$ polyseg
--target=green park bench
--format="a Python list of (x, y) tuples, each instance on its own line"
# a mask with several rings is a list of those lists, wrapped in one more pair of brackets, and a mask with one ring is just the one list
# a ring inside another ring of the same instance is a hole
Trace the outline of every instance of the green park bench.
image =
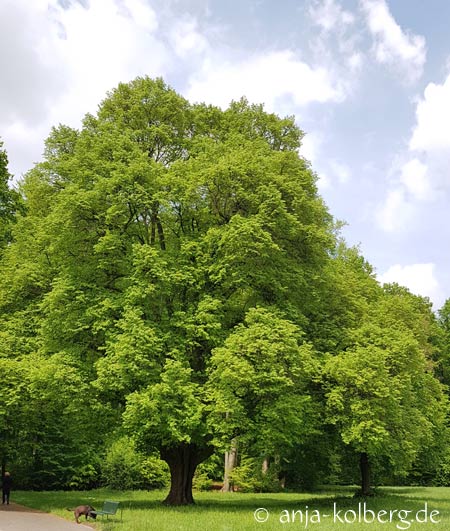
[[(100, 510), (92, 511), (98, 516), (102, 516), (102, 519), (106, 514), (107, 520), (110, 515), (112, 516), (116, 514), (118, 509), (119, 509), (120, 502), (107, 500), (105, 501), (104, 501), (102, 509)], [(122, 508), (120, 508), (121, 519), (122, 521)]]

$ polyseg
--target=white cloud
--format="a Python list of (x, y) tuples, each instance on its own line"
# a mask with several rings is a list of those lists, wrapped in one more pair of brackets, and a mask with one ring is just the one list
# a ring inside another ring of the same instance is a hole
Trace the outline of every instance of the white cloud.
[(342, 9), (341, 5), (334, 0), (324, 0), (320, 1), (316, 0), (309, 6), (309, 13), (313, 21), (325, 31), (335, 30), (337, 25), (346, 26), (354, 23), (355, 19), (354, 15), (350, 12)]
[(336, 185), (343, 185), (349, 183), (351, 176), (351, 170), (347, 165), (335, 159), (331, 159), (327, 161), (326, 157), (321, 156), (321, 149), (324, 142), (324, 136), (316, 131), (312, 133), (307, 133), (302, 140), (302, 144), (298, 153), (309, 161), (312, 165), (313, 170), (317, 173), (318, 180), (317, 185), (321, 191), (327, 190)]
[[(414, 210), (422, 203), (432, 201), (436, 204), (443, 201), (450, 190), (449, 168), (450, 158), (450, 74), (442, 84), (431, 83), (426, 87), (423, 97), (418, 100), (416, 110), (416, 123), (412, 131), (407, 150), (397, 158), (401, 163), (396, 162), (391, 170), (390, 183), (396, 194), (398, 204), (405, 210), (409, 206), (409, 210)], [(379, 216), (379, 220), (384, 219), (383, 228), (393, 227), (394, 223), (385, 222), (390, 216)], [(389, 200), (389, 196), (386, 201), (385, 211), (389, 211), (387, 204)]]
[(394, 19), (385, 0), (360, 0), (360, 4), (365, 15), (369, 29), (375, 40), (373, 49), (376, 61), (382, 64), (389, 65), (397, 70), (399, 69), (407, 75), (409, 81), (415, 81), (422, 75), (423, 69), (426, 59), (426, 43), (424, 37), (419, 35), (415, 35), (407, 31), (403, 31), (399, 24)]
[(169, 34), (169, 40), (177, 56), (178, 56), (184, 59), (197, 55), (197, 56), (207, 51), (209, 47), (207, 39), (198, 31), (196, 20), (190, 17), (179, 21), (174, 21), (173, 26)]
[(321, 193), (328, 190), (332, 188), (332, 182), (328, 175), (322, 172), (317, 172), (317, 186), (319, 190)]
[(317, 64), (325, 65), (331, 71), (339, 70), (338, 76), (344, 80), (349, 93), (356, 80), (348, 73), (356, 73), (361, 69), (363, 61), (363, 54), (358, 48), (361, 36), (356, 24), (356, 18), (353, 13), (342, 8), (341, 3), (336, 0), (310, 0), (308, 11), (311, 22), (320, 29), (310, 41), (311, 52)]
[(320, 157), (321, 148), (324, 142), (324, 136), (316, 131), (314, 132), (309, 132), (303, 137), (301, 146), (299, 150), (299, 154), (311, 163), (312, 168), (317, 176), (317, 187), (321, 192), (331, 188), (332, 182), (328, 175), (323, 172), (320, 168), (321, 155)]
[(431, 263), (416, 263), (418, 264), (407, 265), (403, 266), (399, 264), (393, 265), (384, 273), (378, 276), (378, 280), (382, 283), (397, 283), (406, 287), (413, 293), (419, 295), (427, 297), (436, 303), (442, 298), (441, 292), (438, 281), (435, 274), (435, 264)]
[(377, 223), (384, 231), (392, 233), (395, 232), (399, 232), (408, 228), (410, 223), (413, 218), (415, 209), (413, 205), (407, 199), (404, 189), (399, 187), (397, 187), (388, 191), (385, 202), (381, 205), (375, 213)]
[(340, 162), (336, 160), (331, 160), (329, 164), (332, 173), (340, 184), (345, 184), (349, 182), (350, 178), (350, 169), (347, 165)]
[(450, 74), (442, 84), (429, 83), (424, 92), (424, 97), (417, 103), (416, 114), (417, 122), (412, 134), (408, 147), (412, 150), (431, 152), (436, 152), (450, 149)]
[(382, 230), (392, 233), (406, 231), (411, 229), (412, 224), (416, 222), (417, 214), (422, 204), (435, 199), (436, 195), (428, 166), (415, 157), (405, 162), (395, 163), (391, 169), (391, 174), (389, 178), (390, 187), (386, 193), (385, 200), (375, 212), (376, 221)]
[[(109, 90), (120, 82), (144, 74), (152, 75), (164, 72), (165, 66), (169, 61), (169, 56), (167, 51), (154, 35), (157, 28), (156, 15), (146, 3), (140, 0), (125, 0), (120, 6), (116, 0), (95, 0), (87, 10), (78, 4), (70, 8), (59, 12), (57, 17), (65, 30), (66, 38), (59, 41), (57, 48), (63, 59), (62, 69), (66, 70), (65, 74), (70, 81), (71, 90), (65, 93), (63, 105), (57, 107), (58, 115), (62, 112), (64, 116), (68, 107), (74, 108), (76, 116), (87, 111), (95, 111), (96, 106)], [(72, 115), (70, 121), (76, 118)]]
[(400, 181), (415, 200), (424, 201), (431, 199), (434, 195), (428, 173), (428, 167), (416, 158), (413, 159), (404, 164), (401, 170)]
[(377, 220), (382, 229), (389, 232), (398, 231), (408, 228), (408, 220), (411, 221), (412, 215), (425, 202), (432, 202), (436, 205), (445, 201), (450, 191), (449, 165), (450, 161), (450, 75), (448, 75), (442, 84), (429, 83), (425, 89), (423, 97), (417, 101), (416, 112), (416, 123), (412, 131), (408, 144), (408, 149), (398, 157), (401, 163), (396, 162), (391, 170), (390, 181), (391, 190), (387, 194), (385, 203), (377, 214)]
[(60, 91), (67, 86), (63, 76), (59, 76), (58, 63), (60, 57), (56, 54), (47, 57), (46, 50), (51, 48), (56, 39), (56, 34), (59, 28), (55, 27), (48, 17), (46, 2), (38, 1), (30, 3), (18, 0), (6, 0), (0, 3), (0, 69), (1, 73), (0, 94), (0, 125), (20, 120), (30, 126), (34, 125), (44, 119), (54, 100)]
[(363, 64), (364, 56), (361, 52), (354, 52), (348, 57), (347, 62), (347, 64), (351, 71), (358, 71), (362, 68)]
[(331, 73), (324, 68), (314, 68), (298, 59), (291, 50), (283, 50), (257, 54), (251, 57), (235, 61), (225, 60), (211, 56), (206, 59), (200, 72), (196, 74), (191, 78), (187, 96), (191, 101), (204, 101), (224, 107), (228, 106), (232, 99), (238, 100), (245, 95), (251, 102), (264, 103), (269, 110), (275, 110), (279, 102), (284, 98), (290, 98), (296, 106), (302, 106), (314, 102), (341, 102), (345, 96), (344, 91), (339, 81), (332, 78)]
[[(42, 156), (44, 149), (43, 139), (47, 137), (49, 133), (49, 128), (46, 123), (30, 127), (22, 122), (17, 121), (3, 128), (2, 133), (2, 139), (5, 139), (5, 147), (8, 153), (9, 165), (9, 170), (16, 181), (21, 178), (23, 174), (30, 169), (32, 165), (42, 160)], [(21, 161), (26, 161), (27, 164), (21, 164)]]
[(307, 132), (302, 139), (301, 147), (299, 151), (300, 155), (307, 159), (314, 166), (317, 161), (320, 150), (323, 143), (323, 137), (320, 133), (316, 132)]
[[(140, 0), (122, 0), (123, 4), (121, 5), (128, 11), (130, 18), (136, 26), (146, 30), (152, 32), (156, 30), (158, 26), (157, 18), (155, 13), (148, 3), (144, 1)], [(97, 2), (100, 0), (96, 0)]]

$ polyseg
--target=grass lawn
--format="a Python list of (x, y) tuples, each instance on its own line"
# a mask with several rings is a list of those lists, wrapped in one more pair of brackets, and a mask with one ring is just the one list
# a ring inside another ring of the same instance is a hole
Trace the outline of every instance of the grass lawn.
[[(195, 494), (196, 505), (187, 507), (166, 507), (160, 504), (166, 493), (161, 491), (113, 491), (102, 489), (84, 492), (14, 492), (13, 501), (62, 516), (70, 520), (74, 516), (65, 509), (81, 504), (90, 504), (100, 510), (105, 499), (121, 501), (123, 508), (123, 521), (119, 515), (91, 524), (97, 530), (138, 531), (267, 531), (285, 529), (306, 529), (315, 531), (348, 530), (387, 531), (392, 530), (445, 531), (450, 530), (450, 488), (434, 488), (404, 487), (380, 489), (377, 496), (366, 500), (352, 497), (355, 489), (337, 487), (310, 493), (252, 494), (209, 492), (200, 492)], [(264, 520), (268, 521), (257, 522), (256, 518)]]

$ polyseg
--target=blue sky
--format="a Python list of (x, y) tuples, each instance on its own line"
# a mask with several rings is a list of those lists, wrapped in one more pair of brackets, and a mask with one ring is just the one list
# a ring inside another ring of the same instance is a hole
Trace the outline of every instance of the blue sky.
[(78, 128), (85, 112), (94, 112), (108, 90), (139, 75), (160, 76), (191, 101), (204, 101), (226, 107), (230, 101), (245, 95), (248, 99), (282, 115), (293, 115), (306, 134), (301, 154), (310, 160), (317, 174), (319, 189), (334, 216), (347, 223), (342, 233), (350, 245), (358, 244), (382, 281), (396, 281), (409, 287), (413, 292), (429, 296), (437, 310), (450, 295), (450, 230), (449, 215), (450, 175), (450, 1), (437, 0), (229, 0), (4, 0), (0, 1), (0, 133), (9, 155), (11, 172), (18, 178), (40, 160), (44, 140), (53, 124), (64, 123)]

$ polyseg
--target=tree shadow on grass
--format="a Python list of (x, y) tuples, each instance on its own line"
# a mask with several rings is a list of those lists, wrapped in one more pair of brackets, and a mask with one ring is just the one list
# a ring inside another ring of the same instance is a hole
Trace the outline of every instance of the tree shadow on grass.
[(384, 498), (391, 500), (397, 504), (403, 503), (403, 505), (410, 504), (416, 506), (420, 506), (420, 510), (424, 508), (425, 504), (430, 507), (437, 508), (445, 508), (447, 512), (450, 508), (450, 500), (447, 495), (444, 495), (444, 490), (440, 494), (424, 488), (423, 491), (423, 495), (419, 495), (411, 490), (406, 490), (399, 492), (396, 491), (387, 493)]
[(136, 500), (124, 501), (123, 505), (124, 509), (169, 511), (180, 512), (186, 512), (231, 511), (236, 512), (240, 511), (247, 512), (264, 505), (267, 509), (276, 508), (291, 509), (308, 506), (317, 508), (333, 506), (333, 503), (339, 501), (351, 505), (355, 501), (348, 497), (311, 497), (307, 498), (299, 496), (297, 499), (291, 493), (288, 498), (284, 498), (282, 494), (277, 497), (271, 497), (270, 494), (258, 496), (253, 494), (249, 496), (242, 494), (236, 494), (234, 500), (230, 495), (221, 499), (219, 494), (216, 499), (201, 499), (196, 501), (193, 505), (175, 506), (170, 506), (164, 505), (160, 500)]
[(318, 496), (314, 495), (308, 497), (303, 494), (272, 495), (268, 494), (260, 495), (253, 494), (249, 495), (236, 493), (222, 497), (219, 493), (214, 499), (198, 499), (194, 505), (184, 506), (166, 506), (159, 500), (124, 500), (122, 509), (164, 512), (171, 513), (178, 513), (237, 512), (247, 513), (262, 507), (274, 512), (285, 510), (317, 510), (321, 512), (332, 512), (335, 507), (344, 512), (348, 510), (358, 511), (359, 507), (365, 507), (370, 510), (379, 511), (383, 510), (388, 511), (409, 510), (416, 512), (424, 509), (426, 501), (430, 510), (436, 509), (440, 512), (450, 504), (444, 497), (435, 496), (430, 492), (428, 497), (426, 489), (423, 496), (408, 496), (412, 492), (406, 489), (401, 492), (384, 490), (376, 496), (367, 498), (341, 495)]

